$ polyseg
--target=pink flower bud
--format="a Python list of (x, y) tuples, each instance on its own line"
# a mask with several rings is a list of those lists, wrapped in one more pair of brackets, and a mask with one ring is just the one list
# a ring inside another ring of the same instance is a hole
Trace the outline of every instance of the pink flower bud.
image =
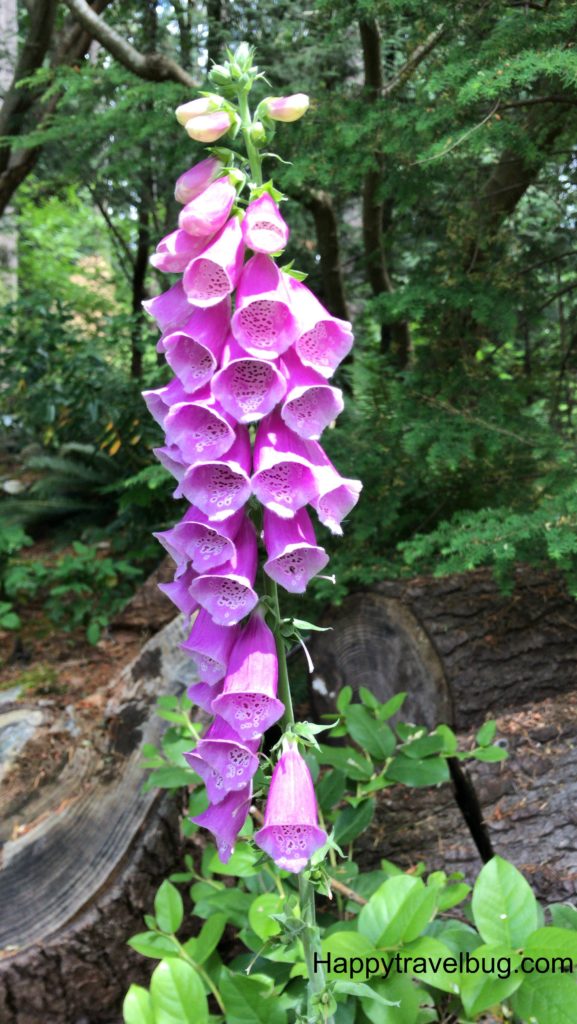
[(263, 107), (269, 117), (274, 120), (288, 123), (300, 119), (305, 113), (309, 106), (309, 97), (305, 94), (298, 93), (287, 97), (268, 97), (263, 102)]
[(186, 126), (191, 119), (208, 114), (219, 109), (222, 105), (222, 100), (217, 96), (209, 96), (207, 97), (202, 97), (179, 106), (175, 112), (177, 120), (181, 125)]
[(192, 167), (178, 178), (175, 187), (175, 198), (178, 203), (185, 204), (205, 190), (214, 180), (220, 176), (223, 166), (221, 161), (213, 157), (209, 157)]
[(217, 140), (230, 129), (232, 122), (230, 114), (225, 111), (217, 111), (192, 118), (185, 125), (186, 130), (190, 137), (198, 142), (211, 143)]

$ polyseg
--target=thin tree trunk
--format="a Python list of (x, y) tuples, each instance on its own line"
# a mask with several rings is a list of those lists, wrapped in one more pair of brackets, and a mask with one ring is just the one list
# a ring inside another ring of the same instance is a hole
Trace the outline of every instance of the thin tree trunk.
[[(17, 229), (14, 210), (10, 207), (5, 210), (4, 216), (0, 224), (0, 304), (16, 301), (18, 289), (17, 268)], [(3, 97), (9, 92), (17, 60), (18, 25), (16, 0), (2, 0), (0, 8), (0, 93)]]

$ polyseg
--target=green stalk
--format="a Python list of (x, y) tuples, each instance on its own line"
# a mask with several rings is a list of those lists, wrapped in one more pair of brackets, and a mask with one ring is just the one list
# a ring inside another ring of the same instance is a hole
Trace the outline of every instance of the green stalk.
[(250, 131), (252, 120), (248, 103), (248, 98), (246, 92), (239, 92), (238, 97), (239, 111), (241, 118), (241, 126), (251, 172), (254, 184), (258, 185), (262, 184), (262, 164), (259, 152), (252, 142)]

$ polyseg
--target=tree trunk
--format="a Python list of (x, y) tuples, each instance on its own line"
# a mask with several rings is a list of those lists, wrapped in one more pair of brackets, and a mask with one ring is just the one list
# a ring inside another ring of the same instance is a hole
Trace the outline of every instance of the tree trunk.
[[(14, 302), (17, 298), (18, 287), (17, 270), (17, 242), (18, 238), (14, 210), (8, 206), (0, 223), (0, 304)], [(17, 60), (18, 30), (17, 5), (16, 0), (3, 0), (0, 7), (0, 95), (6, 96), (10, 88)]]
[[(34, 712), (37, 732), (20, 753), (35, 765), (36, 783), (17, 791), (26, 771), (24, 761), (6, 765), (0, 792), (3, 796), (0, 945), (0, 1021), (4, 1024), (78, 1024), (82, 1020), (95, 1024), (119, 1018), (123, 997), (130, 982), (145, 982), (154, 964), (134, 953), (125, 943), (132, 933), (143, 930), (142, 914), (150, 912), (155, 889), (170, 871), (180, 868), (182, 855), (176, 801), (155, 791), (142, 793), (141, 743), (158, 743), (163, 724), (151, 710), (158, 694), (180, 691), (192, 678), (192, 663), (178, 648), (185, 635), (181, 618), (174, 620), (144, 646), (140, 654), (102, 694), (91, 695), (89, 707), (74, 706), (74, 717), (56, 712), (46, 700), (27, 710), (28, 721)], [(4, 704), (0, 724), (18, 707)]]

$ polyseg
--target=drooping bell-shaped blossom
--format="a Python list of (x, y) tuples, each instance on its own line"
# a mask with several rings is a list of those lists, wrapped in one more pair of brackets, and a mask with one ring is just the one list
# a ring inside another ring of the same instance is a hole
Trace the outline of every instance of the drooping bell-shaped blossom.
[(197, 683), (192, 685), (187, 688), (187, 696), (194, 704), (210, 714), (212, 714), (212, 704), (215, 698), (222, 692), (223, 685), (222, 681), (212, 685), (205, 682)]
[(282, 398), (286, 389), (286, 380), (275, 363), (248, 355), (231, 336), (224, 348), (222, 359), (222, 367), (214, 376), (211, 383), (212, 391), (222, 406), (240, 423), (249, 423), (257, 421), (273, 409)]
[(232, 727), (221, 717), (217, 716), (197, 745), (194, 751), (184, 755), (189, 764), (205, 781), (209, 800), (215, 804), (221, 802), (228, 792), (237, 791), (248, 785), (258, 768), (258, 758), (256, 754), (260, 740), (241, 740)]
[(205, 237), (215, 235), (224, 225), (227, 220), (236, 197), (236, 190), (227, 176), (215, 181), (204, 191), (198, 195), (185, 205), (179, 216), (179, 227), (192, 236), (200, 236)]
[(190, 587), (197, 574), (191, 567), (171, 582), (158, 584), (159, 588), (172, 602), (183, 615), (189, 616), (199, 608), (199, 604), (190, 591)]
[(191, 587), (191, 595), (212, 617), (215, 623), (227, 626), (235, 625), (250, 612), (258, 602), (258, 596), (253, 588), (256, 576), (258, 557), (256, 534), (254, 527), (246, 516), (235, 538), (235, 554), (230, 561), (214, 568), (209, 572), (196, 577)]
[(327, 384), (326, 379), (316, 371), (302, 364), (292, 349), (283, 356), (284, 370), (287, 375), (287, 392), (281, 410), (281, 416), (287, 425), (302, 438), (318, 440), (327, 426), (341, 413), (344, 407), (342, 391)]
[(169, 530), (158, 532), (153, 534), (165, 548), (177, 565), (177, 573), (182, 564), (190, 563), (197, 573), (201, 574), (218, 565), (231, 560), (234, 556), (236, 551), (234, 540), (243, 516), (242, 510), (220, 523), (213, 523), (206, 514), (199, 509), (192, 507), (187, 510), (182, 520)]
[(272, 258), (257, 252), (244, 266), (237, 289), (236, 308), (231, 324), (232, 333), (242, 347), (252, 356), (275, 359), (292, 345), (298, 334), (298, 327), (281, 272)]
[(320, 445), (313, 441), (307, 444), (310, 461), (315, 479), (317, 493), (310, 503), (317, 513), (320, 520), (333, 534), (342, 535), (341, 522), (358, 502), (362, 488), (362, 481), (342, 477), (338, 472)]
[(303, 364), (315, 370), (325, 378), (329, 378), (351, 349), (353, 341), (352, 328), (349, 322), (332, 316), (322, 305), (316, 297), (303, 283), (285, 275), (292, 310), (297, 321), (298, 335), (294, 345), (296, 353)]
[(194, 237), (186, 231), (178, 229), (166, 236), (158, 245), (155, 252), (150, 258), (150, 262), (158, 271), (173, 273), (181, 273), (193, 258), (201, 253), (208, 243), (210, 237)]
[(259, 609), (244, 627), (232, 650), (222, 692), (212, 703), (214, 713), (222, 716), (243, 740), (256, 740), (284, 714), (284, 704), (277, 699), (278, 665), (275, 639)]
[(164, 427), (168, 444), (177, 446), (186, 462), (190, 465), (201, 459), (215, 459), (226, 453), (232, 446), (236, 438), (234, 427), (234, 419), (225, 411), (207, 388), (199, 393), (190, 401), (178, 403), (170, 408), (164, 422)]
[(264, 193), (260, 197), (249, 203), (242, 224), (242, 232), (245, 245), (255, 253), (272, 254), (282, 250), (287, 246), (289, 235), (289, 229), (281, 214), (278, 206), (268, 193)]
[(185, 401), (190, 397), (179, 379), (175, 378), (166, 385), (157, 389), (147, 390), (141, 393), (148, 410), (151, 415), (161, 427), (164, 427), (166, 417), (171, 407), (177, 403)]
[(207, 188), (211, 182), (220, 176), (223, 166), (222, 161), (214, 157), (210, 157), (194, 165), (177, 179), (175, 186), (175, 200), (184, 205)]
[(196, 141), (206, 143), (214, 142), (228, 132), (232, 123), (232, 116), (226, 111), (216, 111), (191, 118), (185, 123), (185, 129), (190, 137)]
[(327, 565), (329, 558), (323, 548), (317, 545), (313, 526), (306, 509), (301, 508), (292, 519), (282, 518), (265, 508), (263, 524), (263, 536), (268, 558), (264, 565), (264, 572), (290, 593), (304, 593), (310, 580)]
[(188, 319), (178, 330), (163, 336), (157, 347), (164, 355), (167, 362), (186, 391), (191, 394), (209, 383), (218, 363), (230, 321), (230, 297), (226, 298), (220, 302), (206, 309), (196, 308)]
[(237, 217), (231, 217), (202, 253), (191, 261), (184, 273), (181, 287), (191, 304), (205, 308), (216, 305), (232, 292), (236, 285), (241, 272), (244, 250), (240, 225)]
[(176, 108), (175, 115), (180, 125), (185, 126), (193, 118), (205, 115), (221, 108), (223, 104), (223, 99), (219, 96), (214, 94), (200, 97), (192, 101), (180, 105)]
[(273, 772), (265, 810), (264, 825), (254, 836), (255, 843), (273, 859), (279, 868), (294, 873), (302, 872), (313, 854), (327, 842), (326, 832), (318, 826), (318, 815), (313, 783), (308, 766), (295, 746), (290, 745), (281, 756)]
[(180, 486), (180, 493), (192, 504), (199, 508), (215, 522), (223, 521), (245, 505), (251, 493), (250, 473), (251, 457), (250, 441), (246, 426), (239, 425), (236, 430), (236, 440), (226, 454), (215, 460), (200, 461), (186, 470)]
[(163, 333), (171, 331), (183, 325), (191, 314), (192, 309), (182, 283), (179, 281), (166, 291), (142, 303), (143, 307), (147, 313), (155, 319), (160, 329)]
[(316, 443), (303, 441), (285, 424), (278, 411), (274, 411), (259, 425), (255, 441), (254, 456), (254, 474), (252, 480), (253, 493), (264, 506), (283, 518), (289, 518), (316, 496), (318, 489), (309, 459), (308, 445)]
[(200, 681), (212, 685), (217, 683), (225, 677), (231, 650), (239, 634), (239, 630), (235, 627), (226, 627), (215, 623), (209, 614), (204, 609), (200, 609), (188, 637), (180, 646), (195, 662)]
[(234, 851), (236, 839), (246, 820), (252, 799), (252, 783), (238, 791), (229, 792), (222, 801), (217, 804), (209, 804), (208, 808), (199, 815), (189, 818), (192, 822), (209, 830), (215, 838), (218, 852), (221, 861), (226, 864)]
[(161, 464), (177, 481), (178, 485), (176, 489), (173, 493), (173, 498), (178, 499), (183, 496), (182, 486), (187, 468), (187, 464), (182, 455), (179, 448), (175, 445), (167, 445), (161, 447), (153, 448), (153, 453)]

